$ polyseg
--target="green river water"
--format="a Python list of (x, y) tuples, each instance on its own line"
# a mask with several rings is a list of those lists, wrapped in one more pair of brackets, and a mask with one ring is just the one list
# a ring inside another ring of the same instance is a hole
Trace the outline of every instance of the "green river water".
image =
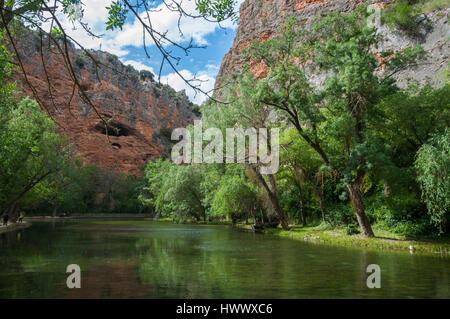
[[(413, 255), (404, 252), (384, 251), (367, 251), (357, 248), (334, 247), (239, 231), (225, 226), (185, 225), (147, 221), (84, 221), (66, 220), (60, 221), (33, 222), (32, 227), (14, 232), (0, 234), (0, 298), (450, 298), (450, 258)], [(66, 285), (66, 267), (70, 264), (78, 264), (81, 269), (81, 289), (69, 289)], [(369, 289), (366, 284), (367, 274), (366, 269), (369, 264), (378, 264), (381, 268), (381, 289)]]

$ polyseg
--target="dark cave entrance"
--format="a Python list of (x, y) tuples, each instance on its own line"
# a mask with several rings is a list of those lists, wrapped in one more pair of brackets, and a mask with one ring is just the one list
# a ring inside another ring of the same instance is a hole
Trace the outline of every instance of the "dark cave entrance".
[(112, 136), (118, 137), (125, 136), (133, 135), (133, 129), (130, 128), (120, 123), (110, 123), (107, 128), (107, 126), (103, 123), (99, 123), (94, 127), (94, 131), (96, 131), (102, 134)]

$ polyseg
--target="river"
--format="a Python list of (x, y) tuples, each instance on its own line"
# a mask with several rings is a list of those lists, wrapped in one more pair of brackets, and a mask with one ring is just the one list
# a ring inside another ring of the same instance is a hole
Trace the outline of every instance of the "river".
[[(226, 226), (184, 225), (149, 221), (65, 220), (59, 221), (33, 222), (32, 227), (14, 232), (1, 234), (0, 251), (0, 298), (450, 298), (450, 257), (424, 256), (394, 251), (366, 251), (359, 248), (335, 247), (240, 231)], [(81, 289), (68, 289), (66, 283), (67, 275), (66, 268), (69, 264), (78, 264), (81, 269)], [(381, 288), (368, 289), (366, 282), (367, 276), (366, 269), (369, 264), (379, 264), (381, 271)]]

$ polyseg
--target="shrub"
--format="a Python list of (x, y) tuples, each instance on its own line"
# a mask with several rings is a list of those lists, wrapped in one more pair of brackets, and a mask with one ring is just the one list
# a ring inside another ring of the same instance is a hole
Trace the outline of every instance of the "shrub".
[(331, 207), (327, 208), (326, 217), (327, 221), (333, 226), (336, 226), (344, 224), (350, 224), (356, 222), (356, 218), (354, 213), (353, 212), (351, 207), (347, 204), (339, 203), (341, 204), (332, 205)]
[(142, 70), (139, 72), (140, 78), (143, 81), (150, 80), (152, 83), (154, 80), (154, 74), (151, 72), (147, 70)]
[(75, 63), (78, 67), (78, 68), (82, 69), (84, 67), (86, 63), (85, 61), (81, 56), (77, 56)]
[(414, 37), (420, 35), (420, 25), (417, 20), (417, 17), (420, 12), (418, 8), (412, 5), (407, 1), (402, 0), (394, 4), (387, 9), (384, 16), (385, 21), (388, 25), (392, 27), (396, 27), (403, 31), (408, 35)]
[(346, 234), (349, 235), (353, 235), (358, 234), (360, 233), (360, 229), (358, 225), (356, 224), (348, 224), (345, 229)]

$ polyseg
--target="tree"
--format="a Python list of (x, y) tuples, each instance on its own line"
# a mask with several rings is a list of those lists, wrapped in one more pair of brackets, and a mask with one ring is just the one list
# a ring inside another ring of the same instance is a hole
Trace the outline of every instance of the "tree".
[(145, 174), (146, 184), (144, 188), (151, 196), (141, 194), (140, 199), (145, 205), (154, 205), (156, 212), (166, 217), (171, 217), (179, 222), (183, 222), (190, 218), (194, 218), (197, 221), (207, 221), (207, 207), (205, 204), (205, 192), (203, 188), (203, 173), (199, 165), (191, 165), (179, 166), (174, 164), (167, 160), (165, 162), (159, 159), (153, 162), (149, 161), (145, 169)]
[[(418, 57), (425, 55), (420, 47), (403, 49), (402, 51), (377, 53), (375, 50), (380, 39), (380, 35), (366, 23), (367, 13), (363, 7), (354, 13), (343, 15), (334, 13), (316, 22), (312, 29), (304, 28), (294, 19), (289, 19), (283, 26), (281, 36), (262, 43), (255, 43), (248, 49), (248, 58), (251, 63), (263, 62), (267, 66), (268, 72), (267, 76), (261, 80), (251, 94), (259, 101), (261, 106), (268, 106), (277, 113), (281, 121), (286, 121), (295, 127), (299, 134), (320, 157), (323, 165), (340, 177), (346, 187), (354, 211), (363, 234), (372, 238), (374, 235), (364, 209), (363, 192), (363, 182), (367, 172), (376, 164), (370, 160), (377, 160), (379, 154), (384, 153), (384, 146), (375, 142), (374, 137), (368, 126), (371, 119), (370, 114), (375, 111), (380, 100), (398, 91), (393, 75), (406, 68), (416, 66)], [(323, 87), (315, 89), (310, 85), (316, 81), (315, 72), (319, 72), (326, 76)], [(376, 58), (376, 54), (381, 56), (381, 60)]]
[(229, 176), (229, 175), (222, 178), (219, 187), (215, 193), (211, 208), (213, 216), (227, 216), (231, 218), (233, 226), (236, 222), (236, 220), (241, 219), (245, 216), (248, 221), (248, 214), (255, 216), (256, 208), (258, 204), (257, 195), (253, 188), (244, 177), (235, 175)]
[(329, 174), (324, 169), (327, 167), (322, 167), (322, 163), (319, 157), (309, 145), (300, 137), (295, 129), (286, 129), (281, 140), (281, 152), (280, 156), (282, 169), (281, 169), (279, 178), (288, 180), (297, 187), (300, 209), (300, 215), (303, 226), (306, 226), (306, 221), (304, 209), (304, 201), (307, 195), (308, 185), (312, 188), (314, 194), (318, 200), (323, 222), (325, 222), (325, 213), (323, 201), (323, 184), (324, 176)]
[(415, 167), (417, 171), (417, 179), (421, 187), (423, 199), (427, 205), (432, 222), (439, 226), (441, 232), (446, 232), (448, 220), (450, 212), (450, 129), (446, 128), (443, 134), (436, 135), (430, 139), (429, 143), (423, 145), (417, 153), (417, 158), (415, 162)]
[[(255, 98), (254, 92), (258, 82), (249, 73), (241, 77), (235, 79), (234, 84), (229, 86), (221, 93), (228, 101), (226, 105), (212, 101), (206, 104), (202, 108), (202, 114), (208, 126), (221, 128), (224, 132), (226, 128), (240, 128), (244, 131), (248, 129), (254, 129), (257, 131), (262, 128), (270, 128), (272, 125), (270, 117), (271, 113), (269, 109), (264, 107), (261, 102)], [(289, 230), (288, 222), (280, 206), (279, 197), (275, 175), (271, 173), (263, 176), (260, 171), (261, 164), (250, 163), (248, 151), (245, 155), (245, 165), (252, 170), (257, 181), (265, 190), (278, 219), (285, 230)], [(267, 149), (270, 151), (272, 147), (271, 142), (270, 130), (268, 130), (268, 136), (260, 136), (259, 138), (267, 138)], [(244, 144), (249, 145), (247, 138)]]
[(53, 175), (61, 171), (70, 159), (71, 153), (66, 139), (58, 134), (54, 122), (41, 110), (36, 102), (26, 98), (18, 103), (17, 107), (12, 107), (8, 113), (3, 113), (0, 119), (1, 124), (0, 141), (0, 184), (2, 197), (0, 201), (0, 205), (6, 209), (12, 210), (21, 199), (37, 186), (44, 186), (43, 182)]
[(62, 170), (67, 163), (71, 153), (66, 140), (56, 132), (56, 126), (46, 114), (40, 110), (37, 103), (27, 98), (20, 100), (16, 98), (17, 89), (14, 82), (6, 81), (12, 74), (12, 67), (9, 61), (10, 55), (4, 47), (0, 45), (0, 207), (8, 211), (12, 214), (16, 209), (18, 203), (33, 190), (40, 189), (37, 193), (42, 196), (48, 192), (46, 181), (49, 177)]

